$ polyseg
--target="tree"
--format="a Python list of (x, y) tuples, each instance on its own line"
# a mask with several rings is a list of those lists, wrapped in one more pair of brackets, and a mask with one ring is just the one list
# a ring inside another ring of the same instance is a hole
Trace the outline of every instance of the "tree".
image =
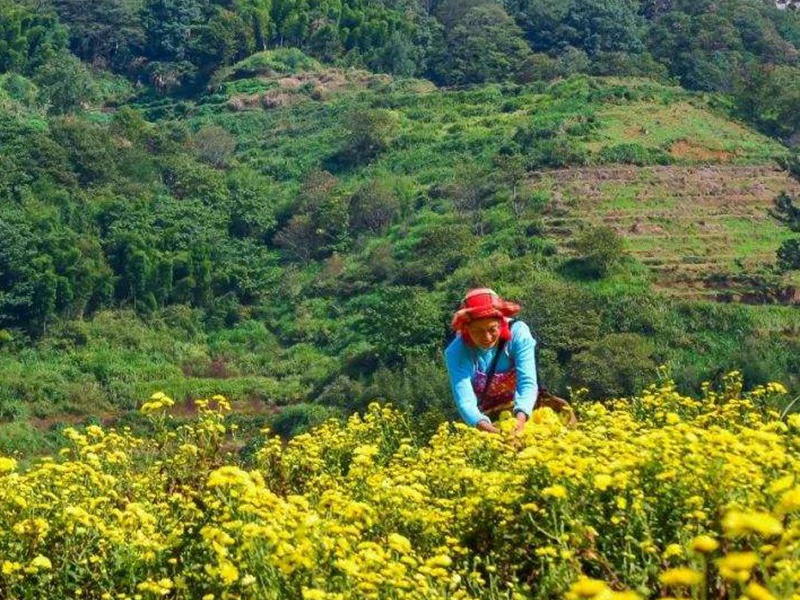
[(603, 226), (593, 226), (586, 229), (575, 242), (575, 249), (581, 259), (588, 274), (597, 277), (603, 277), (608, 274), (612, 267), (621, 261), (625, 254), (623, 238), (611, 228)]
[(519, 299), (524, 311), (523, 317), (529, 325), (540, 348), (555, 353), (560, 363), (566, 364), (573, 355), (586, 349), (600, 337), (601, 321), (600, 306), (596, 299), (582, 286), (556, 279), (551, 276), (536, 273), (527, 278), (526, 289)]
[(796, 237), (783, 242), (777, 252), (778, 266), (782, 271), (800, 270), (800, 238)]
[(800, 67), (785, 65), (766, 65), (755, 62), (750, 62), (737, 69), (734, 89), (737, 108), (744, 118), (754, 123), (764, 132), (790, 141), (800, 131), (800, 81)]
[(652, 357), (654, 350), (650, 341), (638, 334), (625, 333), (607, 335), (573, 357), (569, 364), (570, 382), (574, 387), (585, 387), (589, 389), (591, 398), (604, 399), (619, 398), (637, 393), (651, 380), (656, 371), (656, 365)]
[(221, 65), (227, 65), (251, 55), (255, 48), (255, 42), (252, 29), (237, 13), (217, 7), (214, 12), (206, 16), (202, 23), (195, 24), (192, 28), (192, 38), (189, 45), (189, 53), (187, 57), (198, 69), (202, 73), (207, 76)]
[(235, 12), (250, 26), (256, 49), (262, 51), (267, 49), (269, 41), (273, 34), (274, 25), (271, 19), (270, 13), (272, 6), (272, 0), (233, 0), (233, 7)]
[(788, 227), (792, 232), (800, 232), (800, 206), (795, 205), (795, 200), (787, 192), (783, 191), (774, 199), (774, 208), (770, 210), (770, 215)]
[(392, 367), (401, 365), (413, 357), (432, 356), (443, 344), (446, 323), (444, 312), (435, 295), (417, 287), (393, 286), (379, 291), (364, 299), (365, 306), (361, 312), (362, 317), (359, 326), (362, 331), (373, 344), (379, 363)]
[(440, 55), (434, 67), (439, 80), (446, 84), (484, 83), (490, 81), (497, 81), (513, 78), (531, 54), (530, 48), (523, 38), (522, 31), (499, 4), (481, 3), (470, 8), (463, 14), (454, 13), (451, 28), (445, 27), (444, 47), (440, 48)]
[(43, 102), (48, 106), (51, 113), (62, 114), (84, 109), (98, 98), (99, 90), (91, 74), (84, 64), (76, 57), (67, 51), (63, 51), (38, 69), (34, 81), (39, 87)]
[(193, 136), (191, 144), (199, 159), (217, 168), (225, 167), (235, 151), (237, 143), (236, 139), (233, 135), (223, 128), (215, 125), (211, 125), (202, 128)]
[(400, 202), (390, 189), (376, 180), (373, 180), (363, 186), (350, 198), (348, 207), (350, 228), (354, 233), (367, 232), (375, 234), (385, 234), (389, 226), (400, 213), (401, 207)]
[(307, 214), (293, 215), (289, 221), (276, 235), (273, 241), (279, 247), (288, 253), (291, 258), (304, 263), (310, 261), (322, 244), (311, 217)]
[(146, 11), (146, 51), (149, 59), (159, 62), (180, 62), (188, 59), (190, 54), (193, 35), (193, 31), (201, 22), (203, 15), (203, 9), (207, 4), (207, 0), (147, 0)]
[(80, 57), (99, 66), (109, 65), (118, 68), (127, 69), (135, 58), (141, 54), (145, 40), (145, 32), (143, 18), (144, 0), (95, 0), (88, 2), (81, 0), (51, 0), (60, 20), (69, 27), (71, 48)]
[(344, 123), (345, 132), (344, 147), (338, 158), (348, 165), (366, 164), (387, 148), (391, 140), (391, 136), (396, 124), (396, 116), (386, 110), (380, 109), (364, 110), (359, 108), (351, 111), (345, 116)]
[(560, 30), (563, 43), (585, 50), (589, 56), (593, 58), (604, 52), (619, 52), (635, 54), (643, 51), (643, 23), (638, 14), (639, 5), (636, 0), (573, 0)]
[(230, 211), (229, 232), (236, 237), (248, 237), (263, 241), (274, 230), (276, 223), (275, 190), (271, 181), (253, 169), (247, 168), (240, 168), (230, 171), (226, 179), (226, 183), (230, 192)]
[(67, 38), (66, 29), (58, 23), (57, 18), (48, 10), (39, 11), (11, 0), (0, 0), (0, 72), (16, 71), (29, 76), (40, 66), (53, 59), (60, 52), (66, 48)]
[(500, 152), (493, 158), (493, 162), (497, 170), (497, 175), (502, 183), (510, 188), (510, 202), (516, 219), (522, 218), (525, 205), (525, 196), (520, 193), (520, 188), (524, 182), (527, 176), (526, 161), (524, 156), (517, 152)]
[(427, 285), (431, 286), (443, 280), (477, 253), (477, 240), (468, 224), (459, 222), (431, 223), (415, 232), (413, 244), (405, 256), (400, 256), (401, 261), (395, 279), (410, 284)]

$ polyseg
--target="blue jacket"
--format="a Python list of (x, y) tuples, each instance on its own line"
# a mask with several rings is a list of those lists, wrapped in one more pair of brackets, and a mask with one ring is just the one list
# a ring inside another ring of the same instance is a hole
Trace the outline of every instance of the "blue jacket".
[[(444, 351), (445, 361), (455, 402), (462, 419), (472, 427), (482, 420), (491, 420), (478, 409), (478, 400), (472, 386), (472, 378), (479, 371), (487, 373), (497, 350), (497, 345), (486, 350), (468, 346), (458, 334)], [(523, 321), (515, 321), (511, 327), (511, 340), (506, 343), (497, 364), (496, 373), (505, 372), (512, 368), (516, 368), (516, 392), (514, 398), (514, 412), (521, 411), (530, 416), (538, 395), (535, 358), (535, 342), (528, 327)]]

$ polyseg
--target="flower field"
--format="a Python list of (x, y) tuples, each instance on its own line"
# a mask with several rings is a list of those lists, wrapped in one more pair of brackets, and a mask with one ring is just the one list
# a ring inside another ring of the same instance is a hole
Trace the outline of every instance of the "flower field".
[(707, 387), (701, 400), (681, 396), (668, 380), (629, 400), (600, 404), (578, 403), (580, 424), (568, 429), (549, 409), (538, 411), (522, 434), (487, 435), (461, 425), (443, 424), (429, 442), (415, 439), (413, 424), (393, 408), (372, 405), (366, 414), (342, 424), (332, 421), (287, 443), (268, 437), (251, 462), (242, 463), (226, 452), (230, 434), (224, 418), (230, 407), (222, 396), (198, 403), (198, 418), (178, 427), (170, 425), (170, 399), (157, 393), (141, 408), (152, 419), (154, 434), (147, 438), (94, 426), (65, 430), (65, 447), (57, 457), (39, 460), (24, 468), (12, 458), (0, 458), (0, 599), (121, 598), (243, 599), (458, 598), (595, 598), (599, 600), (646, 598), (800, 598), (800, 415), (785, 416), (766, 408), (787, 391), (777, 383), (744, 393), (739, 375), (733, 372), (718, 391)]

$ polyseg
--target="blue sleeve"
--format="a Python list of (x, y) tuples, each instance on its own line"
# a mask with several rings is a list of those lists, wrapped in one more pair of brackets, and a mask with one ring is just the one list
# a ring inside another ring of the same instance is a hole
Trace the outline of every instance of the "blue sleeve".
[(451, 343), (445, 351), (444, 356), (452, 391), (458, 411), (464, 422), (473, 427), (481, 420), (490, 420), (478, 409), (478, 401), (473, 389), (471, 379), (474, 369), (474, 363), (473, 358), (458, 336)]
[(535, 348), (536, 342), (533, 338), (529, 328), (524, 322), (518, 321), (512, 326), (512, 338), (510, 352), (515, 364), (516, 372), (516, 389), (514, 405), (514, 413), (521, 411), (530, 417), (538, 396), (538, 387), (535, 358)]

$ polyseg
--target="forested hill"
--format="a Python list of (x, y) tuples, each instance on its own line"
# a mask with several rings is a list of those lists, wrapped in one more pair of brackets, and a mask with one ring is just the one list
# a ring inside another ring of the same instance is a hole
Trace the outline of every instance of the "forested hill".
[(197, 93), (216, 82), (219, 71), (262, 50), (287, 47), (297, 48), (320, 61), (402, 76), (420, 77), (447, 86), (503, 81), (526, 83), (578, 74), (643, 76), (676, 83), (693, 90), (724, 92), (732, 96), (739, 114), (773, 135), (789, 138), (797, 129), (798, 47), (800, 43), (800, 16), (771, 0), (379, 0), (99, 0), (89, 3), (78, 0), (1, 0), (0, 5), (0, 72), (15, 72), (35, 82), (36, 93), (18, 81), (5, 91), (18, 99), (36, 96), (54, 112), (66, 112), (123, 92), (107, 77), (95, 78), (99, 71), (122, 76), (139, 91), (144, 87), (159, 93)]
[[(798, 126), (800, 22), (797, 13), (760, 2), (636, 2), (632, 1), (375, 3), (135, 1), (25, 3), (0, 1), (0, 447), (36, 451), (55, 422), (93, 418), (135, 419), (126, 412), (158, 389), (180, 400), (220, 392), (234, 399), (242, 424), (258, 426), (268, 419), (283, 434), (384, 397), (421, 417), (422, 428), (453, 414), (440, 358), (450, 313), (468, 285), (490, 285), (521, 302), (540, 343), (542, 375), (556, 392), (584, 386), (594, 398), (630, 395), (664, 364), (686, 390), (738, 367), (750, 385), (776, 379), (797, 387), (800, 370), (798, 157), (790, 147)], [(287, 406), (275, 418), (266, 414), (271, 406)]]

